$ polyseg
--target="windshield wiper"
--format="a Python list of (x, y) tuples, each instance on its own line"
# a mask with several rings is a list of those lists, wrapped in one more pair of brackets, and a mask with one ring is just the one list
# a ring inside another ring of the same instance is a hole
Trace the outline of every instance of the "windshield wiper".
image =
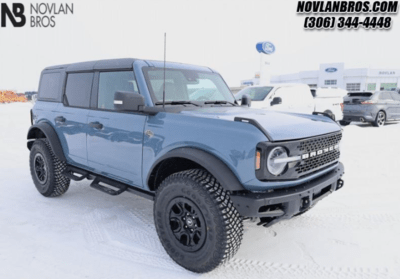
[[(191, 104), (197, 106), (201, 106), (201, 105), (191, 101), (168, 101), (170, 102), (165, 102), (166, 105), (176, 105), (187, 104)], [(162, 102), (156, 102), (155, 105), (161, 105), (164, 103)]]
[(232, 106), (236, 106), (236, 104), (228, 101), (222, 100), (218, 100), (220, 101), (207, 101), (203, 103), (206, 104), (231, 104)]

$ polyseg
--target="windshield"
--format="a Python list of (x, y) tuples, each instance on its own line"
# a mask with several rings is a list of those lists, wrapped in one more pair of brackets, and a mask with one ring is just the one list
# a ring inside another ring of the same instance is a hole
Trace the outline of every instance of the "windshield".
[[(181, 69), (173, 69), (167, 68), (165, 71), (165, 102), (183, 102), (198, 101), (202, 102), (213, 101), (224, 101), (234, 103), (235, 100), (230, 90), (220, 75), (216, 73)], [(163, 101), (164, 77), (164, 68), (146, 67), (143, 70), (145, 78), (154, 102), (157, 104)]]
[(266, 96), (270, 93), (273, 88), (274, 87), (268, 86), (264, 86), (266, 87), (248, 87), (242, 90), (237, 93), (236, 98), (237, 100), (241, 100), (243, 94), (248, 94), (252, 100), (253, 101), (260, 101), (264, 100)]

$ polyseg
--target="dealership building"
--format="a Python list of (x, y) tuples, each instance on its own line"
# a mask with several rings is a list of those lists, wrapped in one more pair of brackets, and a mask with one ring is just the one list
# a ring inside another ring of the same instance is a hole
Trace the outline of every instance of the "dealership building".
[[(303, 71), (298, 73), (281, 75), (271, 77), (271, 83), (304, 83), (314, 88), (319, 87), (328, 87), (345, 89), (348, 91), (372, 91), (384, 89), (385, 90), (393, 90), (400, 86), (400, 69), (375, 69), (367, 68), (345, 69), (344, 63), (331, 63), (329, 64), (320, 64), (319, 70), (313, 71)], [(255, 78), (241, 81), (241, 86), (257, 85), (260, 83), (258, 74)]]

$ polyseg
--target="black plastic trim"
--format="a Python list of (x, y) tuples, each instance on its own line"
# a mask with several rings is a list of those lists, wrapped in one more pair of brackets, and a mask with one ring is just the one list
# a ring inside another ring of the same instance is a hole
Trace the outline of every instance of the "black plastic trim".
[(242, 217), (270, 217), (271, 213), (265, 212), (260, 212), (260, 208), (267, 206), (279, 206), (283, 208), (284, 216), (278, 211), (276, 217), (280, 217), (275, 222), (282, 219), (288, 219), (305, 209), (303, 206), (302, 201), (304, 198), (308, 198), (309, 203), (307, 207), (311, 207), (323, 198), (335, 191), (343, 187), (343, 182), (341, 178), (344, 173), (344, 167), (342, 163), (339, 163), (338, 167), (327, 174), (326, 174), (311, 181), (295, 187), (274, 190), (262, 193), (244, 192), (231, 193), (230, 198)]
[(256, 127), (262, 132), (263, 132), (266, 137), (267, 137), (269, 141), (274, 141), (271, 135), (255, 120), (250, 118), (236, 117), (235, 116), (234, 121), (239, 122), (247, 123), (251, 124)]
[[(54, 153), (60, 161), (66, 162), (66, 159), (62, 148), (61, 143), (56, 132), (53, 127), (49, 124), (45, 122), (41, 122), (30, 127), (27, 137), (28, 140), (36, 139), (41, 137), (38, 133), (39, 131), (43, 133), (46, 138), (47, 138)], [(33, 142), (34, 141), (28, 141), (27, 146), (29, 150), (31, 149)]]
[(330, 119), (334, 121), (336, 120), (332, 119), (331, 115), (327, 114), (329, 113), (323, 112), (314, 112), (316, 111), (312, 112), (312, 115), (322, 115), (329, 118)]
[(166, 154), (158, 159), (153, 165), (149, 172), (147, 179), (147, 183), (150, 188), (149, 184), (151, 175), (158, 165), (163, 161), (170, 158), (182, 158), (190, 160), (198, 164), (208, 171), (212, 175), (221, 183), (225, 190), (232, 191), (240, 191), (245, 189), (240, 182), (236, 176), (228, 166), (223, 162), (219, 159), (213, 155), (207, 152), (200, 149), (187, 147), (178, 148), (171, 151)]

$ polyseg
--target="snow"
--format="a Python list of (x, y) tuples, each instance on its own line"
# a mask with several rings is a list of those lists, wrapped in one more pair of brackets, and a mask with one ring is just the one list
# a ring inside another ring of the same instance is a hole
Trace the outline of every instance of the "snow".
[(400, 124), (392, 123), (378, 129), (366, 124), (358, 124), (345, 127), (342, 145), (342, 161), (345, 165), (344, 188), (326, 198), (305, 215), (275, 225), (270, 228), (259, 227), (250, 221), (245, 222), (245, 233), (243, 243), (237, 255), (229, 262), (211, 273), (200, 275), (189, 272), (174, 263), (168, 256), (159, 242), (152, 219), (152, 202), (128, 193), (113, 197), (90, 188), (88, 181), (74, 182), (66, 194), (57, 198), (45, 198), (38, 193), (32, 182), (28, 166), (28, 150), (26, 146), (26, 134), (30, 124), (30, 103), (0, 104), (0, 278), (10, 279), (63, 278), (73, 279), (88, 278), (100, 279), (105, 278), (245, 278), (400, 278), (400, 159)]

